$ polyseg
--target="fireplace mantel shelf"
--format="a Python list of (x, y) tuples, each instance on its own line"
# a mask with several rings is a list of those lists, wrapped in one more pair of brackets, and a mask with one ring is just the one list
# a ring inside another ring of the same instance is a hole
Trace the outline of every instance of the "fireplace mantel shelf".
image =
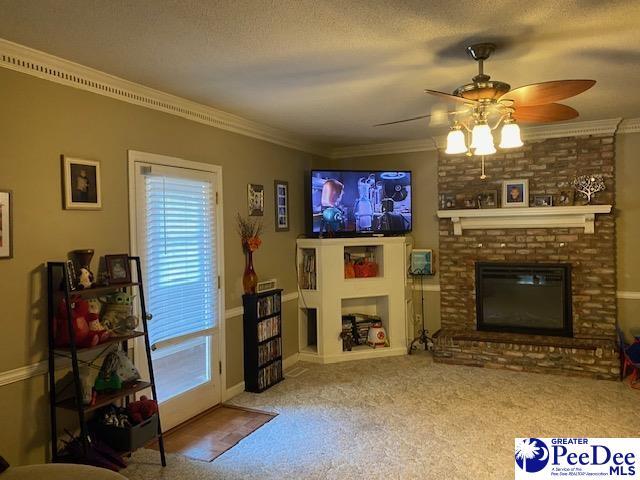
[(584, 228), (585, 234), (594, 234), (595, 214), (606, 214), (611, 212), (612, 205), (587, 205), (583, 206), (572, 206), (516, 208), (476, 209), (446, 210), (439, 210), (436, 215), (440, 218), (450, 218), (453, 224), (455, 235), (462, 235), (463, 230), (474, 229), (539, 228)]

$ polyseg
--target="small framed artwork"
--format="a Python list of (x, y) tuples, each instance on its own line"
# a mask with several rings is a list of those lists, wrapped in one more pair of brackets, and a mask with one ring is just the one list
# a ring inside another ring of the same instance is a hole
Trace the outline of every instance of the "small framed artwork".
[(440, 210), (455, 209), (456, 207), (456, 197), (454, 194), (446, 193), (442, 193), (444, 194), (440, 194), (439, 198)]
[(497, 190), (489, 190), (481, 192), (478, 196), (479, 207), (484, 209), (497, 208), (498, 206), (498, 194)]
[(533, 198), (533, 203), (535, 207), (548, 207), (553, 205), (553, 196), (551, 195), (534, 195)]
[(118, 284), (131, 283), (131, 273), (130, 269), (129, 258), (127, 254), (116, 254), (112, 255), (105, 255), (105, 264), (110, 284)]
[(248, 204), (249, 216), (264, 216), (264, 189), (263, 185), (253, 184), (248, 184)]
[(13, 226), (12, 218), (13, 214), (13, 196), (11, 191), (4, 190), (0, 190), (0, 259), (10, 259), (13, 255), (13, 234), (12, 230)]
[(411, 252), (409, 273), (412, 275), (433, 275), (433, 253), (431, 249), (413, 249)]
[(288, 182), (275, 179), (274, 184), (275, 221), (275, 231), (279, 232), (282, 231), (289, 231), (289, 220), (288, 197)]
[(557, 197), (555, 204), (557, 206), (570, 206), (574, 204), (574, 192), (573, 190), (570, 190), (566, 191), (561, 191), (559, 195)]
[(474, 196), (464, 196), (463, 200), (462, 198), (462, 203), (465, 209), (470, 209), (479, 208), (477, 200), (478, 199)]
[(100, 164), (98, 161), (80, 159), (63, 156), (63, 175), (64, 209), (97, 210), (102, 209)]
[(511, 180), (503, 181), (502, 190), (502, 208), (513, 207), (529, 207), (528, 179), (516, 180)]

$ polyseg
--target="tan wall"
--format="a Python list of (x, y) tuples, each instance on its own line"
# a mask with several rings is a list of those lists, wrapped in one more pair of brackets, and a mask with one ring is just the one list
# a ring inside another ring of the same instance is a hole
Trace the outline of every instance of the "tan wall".
[[(14, 259), (0, 261), (0, 304), (1, 308), (0, 371), (7, 371), (42, 361), (46, 354), (46, 290), (43, 261), (65, 259), (68, 251), (79, 248), (95, 248), (96, 256), (129, 251), (127, 149), (134, 149), (223, 166), (226, 288), (226, 309), (241, 305), (241, 278), (244, 262), (234, 223), (235, 212), (247, 213), (246, 185), (251, 182), (265, 185), (265, 208), (263, 246), (255, 256), (255, 268), (261, 278), (277, 278), (286, 292), (296, 292), (294, 253), (296, 236), (304, 231), (304, 173), (314, 160), (312, 155), (235, 134), (159, 112), (6, 70), (0, 68), (0, 187), (14, 191)], [(0, 387), (0, 453), (11, 461), (20, 463), (43, 461), (48, 419), (44, 375), (27, 381)], [(87, 212), (62, 210), (61, 201), (60, 154), (102, 161), (103, 210)], [(242, 382), (242, 321), (237, 317), (227, 320), (227, 386)], [(273, 179), (288, 180), (290, 187), (291, 231), (284, 233), (274, 233)], [(295, 301), (285, 307), (284, 356), (297, 352), (297, 323), (295, 319)]]
[[(640, 238), (640, 197), (637, 192), (640, 185), (640, 133), (618, 135), (616, 141), (616, 172), (618, 287), (618, 291), (640, 292), (640, 250), (637, 246)], [(435, 217), (437, 206), (437, 152), (416, 152), (410, 153), (361, 157), (328, 161), (320, 160), (314, 162), (314, 168), (371, 169), (407, 169), (413, 171), (413, 188), (414, 230), (412, 234), (416, 248), (433, 248), (437, 253), (438, 245), (438, 223)], [(620, 325), (628, 334), (633, 329), (640, 331), (640, 300), (632, 299), (618, 299), (618, 317)], [(432, 332), (439, 327), (439, 293), (428, 291), (425, 298), (427, 323), (428, 328)], [(419, 308), (420, 295), (414, 295), (414, 304)], [(438, 283), (437, 276), (433, 279), (424, 283)]]
[[(616, 189), (617, 239), (618, 291), (640, 293), (640, 251), (638, 247), (640, 238), (640, 133), (618, 135), (616, 143)], [(621, 327), (628, 333), (634, 332), (640, 334), (640, 299), (620, 299), (618, 301), (618, 317)]]

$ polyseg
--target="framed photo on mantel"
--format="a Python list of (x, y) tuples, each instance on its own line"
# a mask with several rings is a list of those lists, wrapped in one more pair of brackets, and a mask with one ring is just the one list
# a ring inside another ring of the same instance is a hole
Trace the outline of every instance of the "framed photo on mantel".
[(528, 179), (517, 179), (515, 180), (507, 180), (503, 181), (502, 192), (502, 207), (508, 208), (509, 207), (529, 207), (529, 198)]

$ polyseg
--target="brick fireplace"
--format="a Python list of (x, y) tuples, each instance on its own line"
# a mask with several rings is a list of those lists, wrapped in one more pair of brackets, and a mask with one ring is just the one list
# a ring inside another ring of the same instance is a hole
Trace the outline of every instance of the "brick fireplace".
[[(441, 300), (441, 330), (435, 334), (434, 359), (439, 362), (548, 373), (558, 373), (608, 379), (616, 379), (620, 373), (616, 348), (616, 267), (615, 218), (613, 213), (595, 216), (595, 232), (586, 234), (584, 228), (565, 227), (555, 228), (499, 228), (466, 229), (455, 236), (451, 219), (441, 218), (439, 226), (439, 261)], [(500, 192), (502, 180), (528, 178), (530, 195), (558, 195), (562, 192), (571, 190), (570, 180), (578, 174), (603, 174), (607, 190), (599, 193), (593, 203), (614, 205), (614, 137), (610, 135), (550, 139), (531, 142), (514, 152), (486, 157), (486, 179), (481, 179), (480, 160), (475, 157), (440, 155), (438, 187), (440, 194), (456, 195), (462, 207), (465, 198), (472, 198), (482, 191), (493, 190)], [(478, 328), (476, 288), (476, 268), (478, 263), (503, 264), (567, 264), (570, 277), (570, 334), (557, 336)]]

